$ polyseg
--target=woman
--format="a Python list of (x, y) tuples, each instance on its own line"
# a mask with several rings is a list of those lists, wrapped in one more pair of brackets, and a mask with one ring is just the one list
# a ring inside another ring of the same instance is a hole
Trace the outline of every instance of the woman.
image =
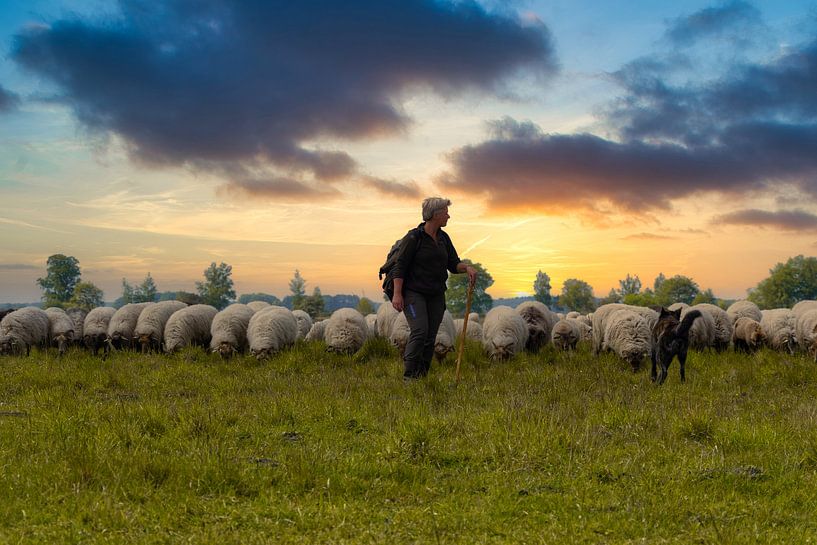
[(424, 222), (407, 234), (400, 243), (394, 277), (394, 294), (392, 300), (393, 307), (399, 312), (403, 311), (409, 324), (411, 332), (404, 353), (404, 379), (414, 379), (427, 375), (431, 364), (437, 332), (445, 311), (445, 295), (448, 273), (467, 273), (471, 284), (475, 283), (477, 272), (475, 268), (461, 261), (449, 237), (441, 228), (446, 226), (449, 218), (448, 210), (451, 200), (433, 197), (424, 200), (422, 206), (422, 217)]

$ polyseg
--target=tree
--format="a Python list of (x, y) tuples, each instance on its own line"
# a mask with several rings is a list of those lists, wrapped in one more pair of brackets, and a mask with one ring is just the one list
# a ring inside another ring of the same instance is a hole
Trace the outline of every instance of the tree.
[(45, 307), (57, 306), (61, 307), (70, 301), (76, 286), (80, 281), (81, 273), (78, 260), (74, 257), (61, 254), (55, 254), (48, 257), (46, 276), (35, 280), (44, 293), (42, 299)]
[(176, 291), (175, 294), (175, 299), (184, 303), (188, 305), (201, 304), (205, 302), (203, 298), (196, 294), (188, 292), (182, 291)]
[(632, 294), (638, 294), (641, 290), (642, 284), (638, 276), (631, 277), (629, 273), (628, 273), (625, 279), (619, 281), (620, 288), (619, 292), (622, 297)]
[(621, 302), (628, 305), (648, 307), (656, 305), (655, 294), (651, 289), (646, 288), (643, 292), (635, 294), (629, 294), (623, 297)]
[(357, 306), (358, 311), (365, 316), (372, 313), (376, 312), (374, 305), (368, 298), (362, 297), (359, 302)]
[(306, 282), (301, 275), (298, 269), (296, 269), (292, 280), (290, 280), (289, 287), (292, 297), (292, 310), (302, 308), (303, 300), (305, 297), (305, 288)]
[(301, 309), (307, 312), (313, 319), (321, 315), (324, 310), (324, 299), (318, 286), (313, 289), (312, 295), (305, 297), (301, 300)]
[(662, 285), (666, 279), (665, 275), (661, 272), (660, 272), (658, 276), (655, 278), (653, 288), (653, 293), (657, 293)]
[(609, 294), (598, 303), (601, 305), (615, 303), (620, 303), (622, 299), (621, 295), (618, 291), (611, 287)]
[(134, 302), (135, 291), (126, 278), (122, 278), (122, 283), (123, 293), (121, 297), (117, 299), (114, 303), (114, 308), (119, 308), (127, 304)]
[(564, 282), (560, 297), (560, 305), (565, 308), (583, 313), (592, 312), (595, 308), (595, 300), (592, 288), (588, 283), (578, 279), (568, 279)]
[(786, 263), (777, 263), (770, 271), (770, 276), (758, 283), (756, 287), (749, 292), (748, 299), (756, 303), (761, 309), (782, 308), (790, 308), (799, 301), (810, 299), (817, 299), (817, 257), (806, 257), (800, 255), (788, 259)]
[(667, 306), (677, 302), (681, 302), (690, 305), (699, 292), (699, 286), (690, 278), (679, 274), (660, 283), (660, 287), (656, 290), (655, 295), (656, 303), (665, 306)]
[(263, 301), (275, 306), (282, 306), (282, 301), (274, 295), (263, 293), (252, 293), (248, 294), (243, 294), (238, 298), (238, 302), (244, 304), (255, 301)]
[(699, 292), (692, 301), (691, 305), (695, 305), (703, 303), (717, 304), (717, 299), (714, 295), (713, 291), (709, 288), (704, 291)]
[(144, 280), (138, 288), (140, 301), (136, 302), (156, 302), (158, 291), (155, 283), (149, 271)]
[(103, 305), (103, 291), (90, 282), (80, 282), (75, 285), (73, 294), (70, 300), (70, 306), (81, 308), (87, 311)]
[[(489, 272), (479, 263), (474, 263), (464, 260), (477, 270), (477, 277), (473, 291), (472, 298), (471, 311), (483, 314), (488, 312), (492, 307), (494, 299), (485, 291), (495, 282)], [(446, 302), (448, 310), (456, 317), (463, 317), (466, 305), (467, 291), (469, 282), (467, 274), (455, 274), (449, 276), (447, 283)]]
[(222, 262), (218, 265), (213, 261), (210, 266), (203, 271), (205, 282), (196, 282), (196, 288), (199, 296), (205, 304), (211, 305), (218, 309), (222, 309), (235, 299), (236, 294), (233, 288), (233, 281), (231, 277), (232, 267), (226, 263)]
[(533, 296), (535, 300), (549, 306), (553, 303), (550, 291), (551, 291), (550, 277), (540, 269), (537, 273), (533, 286), (534, 295)]

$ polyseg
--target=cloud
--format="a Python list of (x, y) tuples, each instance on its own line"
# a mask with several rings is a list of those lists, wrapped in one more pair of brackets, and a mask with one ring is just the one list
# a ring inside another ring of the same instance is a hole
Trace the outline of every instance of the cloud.
[(671, 236), (661, 235), (653, 233), (641, 232), (643, 233), (638, 233), (629, 235), (621, 238), (621, 240), (672, 240), (676, 238)]
[(338, 190), (331, 188), (314, 186), (294, 179), (282, 178), (260, 179), (254, 178), (233, 179), (219, 187), (219, 194), (242, 197), (259, 197), (267, 199), (294, 201), (306, 200), (313, 201), (330, 199), (338, 196)]
[(759, 10), (750, 3), (738, 0), (734, 0), (715, 7), (705, 8), (689, 15), (677, 18), (670, 22), (665, 34), (666, 38), (676, 46), (689, 46), (701, 39), (715, 37), (728, 37), (743, 42), (748, 39), (746, 35), (751, 35), (749, 31), (762, 26), (762, 19)]
[(402, 183), (394, 181), (385, 180), (370, 176), (365, 176), (360, 179), (366, 186), (374, 189), (384, 195), (398, 198), (416, 200), (422, 195), (417, 184), (413, 182)]
[(0, 263), (0, 271), (9, 271), (32, 270), (39, 270), (43, 268), (29, 264), (11, 263)]
[(102, 134), (116, 134), (127, 142), (131, 155), (140, 161), (161, 165), (248, 164), (270, 176), (330, 181), (355, 174), (359, 165), (345, 152), (310, 149), (309, 143), (323, 139), (354, 140), (377, 138), (406, 130), (412, 123), (400, 105), (405, 93), (422, 87), (447, 97), (469, 90), (491, 93), (502, 91), (503, 82), (524, 68), (547, 76), (557, 69), (550, 31), (540, 22), (526, 22), (486, 10), (474, 1), (390, 0), (363, 0), (339, 3), (334, 0), (232, 2), (216, 0), (205, 2), (120, 0), (122, 18), (114, 21), (58, 20), (49, 25), (25, 29), (16, 36), (12, 56), (17, 63), (58, 85), (61, 101), (70, 107), (82, 126)]
[(18, 106), (19, 102), (19, 97), (15, 94), (9, 91), (0, 84), (0, 113), (7, 112), (12, 110)]
[(773, 228), (788, 231), (810, 231), (817, 230), (817, 215), (803, 210), (784, 210), (775, 212), (756, 209), (746, 209), (718, 216), (711, 221), (715, 224), (736, 225)]

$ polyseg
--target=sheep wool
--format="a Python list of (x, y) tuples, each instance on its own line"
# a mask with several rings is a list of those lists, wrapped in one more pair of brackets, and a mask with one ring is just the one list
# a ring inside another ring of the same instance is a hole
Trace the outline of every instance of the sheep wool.
[(630, 309), (620, 309), (610, 314), (606, 322), (606, 326), (602, 349), (611, 351), (631, 365), (634, 372), (638, 370), (643, 359), (652, 353), (652, 330), (644, 316)]
[(526, 349), (535, 353), (550, 341), (550, 334), (553, 326), (558, 320), (555, 314), (550, 311), (547, 306), (538, 301), (527, 301), (520, 304), (516, 307), (516, 311), (524, 320), (527, 324), (528, 330), (528, 338), (526, 344)]
[(370, 313), (365, 316), (366, 323), (369, 330), (369, 337), (373, 338), (377, 336), (377, 313)]
[(758, 306), (753, 302), (746, 300), (739, 300), (728, 307), (727, 314), (734, 327), (739, 317), (747, 317), (759, 323), (762, 318), (761, 312)]
[(84, 321), (88, 313), (85, 309), (74, 307), (65, 310), (66, 313), (72, 320), (74, 324), (74, 342), (78, 343), (82, 340), (84, 333)]
[(600, 306), (591, 316), (591, 323), (593, 350), (593, 354), (596, 355), (602, 350), (605, 334), (607, 321), (611, 314), (619, 310), (629, 310), (638, 314), (645, 319), (650, 330), (654, 327), (658, 320), (659, 314), (655, 311), (646, 307), (634, 306), (617, 303), (613, 303)]
[(107, 333), (108, 339), (116, 349), (129, 348), (133, 345), (134, 332), (140, 315), (144, 309), (156, 303), (130, 303), (123, 306), (115, 312), (110, 321)]
[(313, 322), (311, 318), (308, 313), (302, 310), (293, 310), (292, 312), (298, 324), (298, 330), (297, 339), (304, 339), (308, 333), (312, 326)]
[[(469, 318), (467, 326), (466, 339), (482, 342), (482, 325), (477, 321), (472, 322), (472, 320), (469, 316)], [(464, 323), (464, 319), (455, 319), (454, 322), (456, 330), (456, 337), (459, 338), (462, 333)]]
[(793, 306), (791, 310), (798, 317), (808, 311), (817, 309), (817, 301), (813, 300), (804, 300), (797, 303)]
[(794, 354), (797, 347), (796, 330), (797, 319), (795, 314), (792, 310), (785, 308), (766, 310), (762, 311), (762, 317), (760, 324), (768, 346), (774, 350), (783, 351)]
[(309, 332), (305, 338), (305, 340), (309, 342), (314, 341), (324, 341), (324, 333), (326, 325), (327, 320), (321, 320), (313, 323), (313, 324)]
[(469, 312), (469, 324), (474, 323), (479, 323), (479, 314), (475, 312), (471, 312), (470, 314)]
[(388, 337), (393, 345), (397, 347), (399, 353), (401, 358), (403, 357), (410, 334), (410, 327), (406, 318), (403, 312), (401, 312), (396, 314), (395, 318), (389, 329), (390, 333)]
[(797, 340), (801, 348), (817, 359), (817, 308), (809, 310), (801, 310), (801, 314), (797, 315), (796, 328), (796, 332)]
[(237, 353), (245, 353), (249, 347), (247, 339), (247, 331), (250, 320), (255, 313), (249, 306), (243, 304), (235, 303), (218, 312), (213, 319), (210, 330), (211, 335), (210, 346), (211, 351), (220, 354), (222, 358), (226, 359)]
[(696, 350), (703, 350), (714, 346), (715, 342), (716, 328), (715, 320), (709, 311), (699, 305), (693, 305), (682, 309), (681, 316), (681, 321), (691, 310), (700, 310), (701, 316), (695, 319), (689, 331), (689, 347)]
[(563, 351), (572, 350), (576, 348), (578, 342), (587, 340), (588, 341), (592, 340), (590, 326), (576, 318), (565, 318), (556, 323), (551, 331), (551, 335), (552, 341), (557, 348)]
[(250, 353), (260, 360), (275, 354), (284, 349), (291, 347), (296, 341), (298, 330), (297, 320), (291, 311), (283, 307), (271, 306), (254, 314), (250, 320), (247, 331)]
[(175, 301), (162, 301), (147, 307), (140, 313), (134, 331), (134, 336), (143, 353), (151, 351), (160, 352), (164, 338), (164, 332), (167, 321), (175, 312), (187, 307), (186, 303)]
[(448, 353), (454, 351), (457, 333), (453, 318), (449, 311), (445, 310), (441, 323), (438, 329), (435, 341), (434, 350), (435, 356), (440, 362), (444, 360)]
[(399, 313), (394, 308), (391, 303), (387, 302), (381, 304), (376, 314), (377, 318), (377, 335), (384, 338), (391, 339), (391, 331), (394, 323)]
[(483, 322), (483, 346), (488, 356), (493, 360), (499, 360), (510, 359), (525, 348), (528, 338), (528, 324), (516, 310), (507, 306), (497, 306), (490, 310), (486, 315)]
[(253, 312), (257, 312), (272, 305), (264, 301), (253, 301), (246, 304)]
[(5, 354), (29, 355), (32, 346), (47, 346), (50, 323), (48, 316), (43, 310), (35, 307), (25, 307), (7, 314), (0, 322), (0, 353)]
[(736, 321), (734, 326), (733, 343), (736, 351), (751, 352), (758, 350), (766, 340), (759, 322), (751, 318), (744, 316), (740, 316)]
[(164, 335), (165, 352), (172, 353), (186, 346), (198, 345), (204, 347), (208, 346), (210, 339), (210, 329), (213, 320), (218, 311), (211, 305), (197, 304), (180, 309), (171, 315), (165, 326)]
[[(728, 349), (730, 343), (733, 335), (733, 325), (726, 311), (715, 305), (707, 303), (701, 303), (692, 307), (699, 310), (704, 314), (709, 314), (714, 322), (714, 326), (712, 346), (719, 352)], [(693, 325), (693, 329), (697, 323), (702, 320), (696, 319)]]
[(83, 326), (83, 340), (86, 347), (95, 355), (97, 352), (105, 343), (110, 322), (117, 309), (110, 307), (96, 307), (89, 312), (86, 317)]
[(361, 348), (368, 338), (369, 330), (364, 317), (360, 312), (352, 308), (342, 308), (335, 311), (328, 320), (324, 334), (324, 338), (328, 351), (346, 354), (353, 354)]
[(51, 307), (45, 310), (49, 320), (49, 343), (57, 345), (59, 355), (63, 355), (67, 350), (68, 346), (74, 339), (74, 323), (64, 310), (58, 307)]

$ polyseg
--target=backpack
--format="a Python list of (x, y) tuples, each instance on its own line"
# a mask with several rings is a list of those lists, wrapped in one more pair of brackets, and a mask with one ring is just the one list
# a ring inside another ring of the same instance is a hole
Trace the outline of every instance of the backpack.
[[(379, 268), (379, 279), (384, 281), (382, 283), (382, 290), (390, 302), (394, 294), (394, 279), (393, 275), (397, 260), (398, 253), (402, 239), (398, 239), (392, 246), (387, 255), (385, 263)], [(415, 255), (422, 242), (422, 235), (419, 231), (419, 227), (410, 230), (407, 234), (414, 232), (414, 235), (417, 240), (415, 251)]]

